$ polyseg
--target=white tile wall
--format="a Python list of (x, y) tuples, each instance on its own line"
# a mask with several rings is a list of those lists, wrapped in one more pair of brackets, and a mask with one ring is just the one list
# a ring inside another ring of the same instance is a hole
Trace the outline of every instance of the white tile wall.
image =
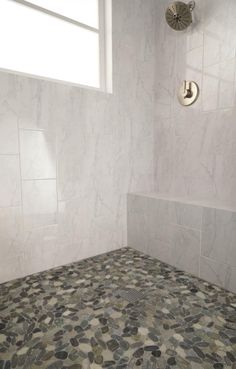
[(214, 260), (203, 257), (201, 257), (200, 260), (200, 277), (205, 280), (220, 286), (222, 286), (228, 290), (235, 292), (236, 292), (236, 288), (235, 284), (236, 278), (236, 267), (231, 267), (231, 266), (227, 264), (223, 264)]
[(140, 251), (148, 254), (160, 260), (208, 281), (235, 292), (236, 288), (236, 250), (235, 246), (236, 234), (236, 207), (229, 209), (213, 208), (210, 203), (199, 202), (178, 198), (173, 198), (167, 195), (155, 194), (128, 194), (128, 246), (132, 247)]
[(4, 101), (0, 104), (0, 155), (7, 154), (19, 154), (18, 135), (18, 119), (16, 114), (10, 108), (8, 104)]
[(215, 209), (209, 209), (205, 208), (203, 212), (202, 237), (202, 256), (231, 266), (236, 268), (236, 212), (232, 213), (232, 212)]
[(22, 186), (23, 215), (25, 228), (28, 230), (36, 227), (40, 227), (55, 224), (57, 223), (57, 197), (56, 180), (35, 180), (23, 181)]
[(125, 246), (127, 242), (126, 235), (126, 192), (131, 191), (150, 191), (154, 189), (154, 169), (153, 130), (155, 103), (156, 43), (158, 11), (155, 0), (141, 1), (119, 0), (113, 2), (113, 82), (114, 90), (113, 94), (106, 94), (90, 90), (37, 80), (0, 72), (0, 255), (6, 255), (0, 258), (0, 283), (6, 280), (77, 260)]
[(20, 172), (19, 157), (14, 155), (15, 156), (5, 155), (0, 155), (0, 207), (19, 206), (21, 203), (21, 191), (20, 176)]
[[(165, 192), (179, 196), (190, 196), (197, 199), (219, 200), (228, 203), (236, 201), (236, 168), (235, 146), (236, 86), (236, 0), (197, 0), (194, 12), (194, 22), (185, 32), (174, 32), (166, 23), (164, 16), (160, 19), (160, 26), (158, 34), (157, 58), (158, 64), (156, 86), (158, 97), (155, 140), (156, 164), (156, 192)], [(200, 99), (190, 107), (184, 108), (178, 103), (177, 92), (184, 79), (193, 79), (200, 85)], [(170, 1), (163, 0), (158, 2), (159, 12), (164, 15), (165, 10)], [(163, 137), (169, 137), (166, 146), (163, 145)], [(164, 124), (162, 119), (171, 120), (172, 124)]]
[(172, 242), (171, 247), (171, 261), (174, 261), (174, 266), (181, 270), (184, 270), (196, 276), (199, 276), (199, 252), (201, 236), (200, 231), (194, 229), (184, 228), (186, 227), (173, 226)]
[(39, 179), (56, 178), (56, 156), (55, 147), (56, 137), (55, 137), (46, 131), (35, 130), (20, 130), (21, 163), (22, 177), (24, 179)]
[(21, 238), (23, 234), (23, 228), (21, 212), (21, 207), (7, 207), (5, 208), (0, 208), (0, 234), (1, 256), (1, 263), (4, 264), (8, 259), (13, 258), (17, 255), (20, 255), (22, 251), (21, 246)]

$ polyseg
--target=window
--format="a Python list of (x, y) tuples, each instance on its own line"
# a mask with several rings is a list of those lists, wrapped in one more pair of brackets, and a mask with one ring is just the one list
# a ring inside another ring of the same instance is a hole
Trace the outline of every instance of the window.
[(111, 91), (111, 24), (111, 0), (0, 0), (0, 32), (1, 48), (0, 69), (39, 77), (88, 86), (103, 90)]

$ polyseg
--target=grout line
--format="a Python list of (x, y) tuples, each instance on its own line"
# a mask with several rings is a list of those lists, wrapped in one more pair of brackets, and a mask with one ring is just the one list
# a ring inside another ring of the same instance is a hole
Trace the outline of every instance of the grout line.
[(0, 206), (0, 210), (5, 209), (17, 209), (21, 208), (21, 204), (17, 205), (13, 205), (7, 206)]
[(234, 108), (234, 106), (230, 106), (232, 107), (221, 107), (223, 108), (217, 107), (219, 108), (215, 109), (202, 110), (202, 114), (215, 113), (219, 112), (232, 111)]
[(214, 203), (205, 204), (200, 202), (194, 200), (192, 201), (187, 199), (183, 197), (183, 199), (182, 200), (178, 200), (173, 197), (173, 200), (171, 195), (170, 194), (170, 198), (166, 197), (158, 197), (159, 193), (144, 193), (132, 192), (127, 195), (132, 196), (145, 198), (152, 199), (158, 202), (159, 201), (172, 203), (179, 204), (184, 206), (188, 206), (198, 208), (223, 211), (235, 213), (236, 211), (236, 206), (235, 209), (231, 208), (227, 205), (224, 206), (222, 203), (221, 207), (219, 204), (214, 205)]
[(168, 221), (168, 224), (180, 227), (181, 228), (188, 230), (192, 230), (194, 231), (201, 232), (201, 230), (196, 228), (190, 227), (183, 225), (170, 221), (169, 223)]
[[(204, 52), (205, 46), (205, 38), (204, 25), (203, 27), (202, 44), (202, 53), (201, 70), (201, 74), (200, 81), (201, 79), (200, 94), (200, 114), (202, 114), (204, 110), (203, 107), (204, 100), (203, 96), (204, 88), (203, 84), (204, 80), (204, 64), (205, 56)], [(200, 259), (199, 261), (199, 270), (200, 268)]]
[[(0, 153), (1, 158), (3, 156), (7, 157), (12, 156), (10, 157), (15, 157), (19, 156), (19, 153), (14, 153), (16, 154), (10, 153)], [(18, 127), (17, 130), (18, 132)]]
[(176, 182), (175, 167), (174, 162), (175, 164), (176, 146), (176, 125), (172, 123), (176, 120), (174, 119), (175, 115), (175, 102), (177, 90), (177, 84), (175, 87), (177, 76), (176, 70), (177, 66), (177, 54), (178, 50), (177, 46), (178, 39), (176, 34), (175, 36), (175, 48), (174, 53), (175, 51), (174, 62), (174, 77), (173, 75), (174, 80), (174, 90), (175, 88), (176, 86), (176, 92), (175, 90), (173, 91), (173, 95), (171, 101), (171, 136), (172, 146), (171, 150), (170, 157), (171, 162), (170, 167), (171, 174), (170, 175), (171, 186), (172, 190), (176, 188)]
[(22, 173), (21, 156), (21, 148), (20, 135), (19, 118), (18, 116), (17, 123), (17, 129), (18, 141), (19, 157), (19, 161), (20, 179), (20, 185), (21, 199), (21, 203), (20, 208), (21, 206), (21, 212), (23, 228), (23, 239), (25, 235), (25, 227), (24, 216), (23, 199), (23, 192), (22, 177)]
[(37, 132), (44, 132), (48, 131), (46, 129), (34, 128), (29, 128), (19, 127), (19, 130), (22, 131)]
[(232, 268), (236, 269), (236, 266), (233, 266), (224, 262), (216, 260), (217, 259), (213, 259), (209, 257), (202, 255), (201, 258), (203, 258), (207, 260), (212, 261), (221, 265), (224, 265), (230, 267), (228, 268)]
[(56, 223), (47, 224), (43, 225), (38, 225), (37, 227), (37, 225), (26, 228), (28, 227), (26, 227), (25, 231), (31, 233), (38, 230), (41, 230), (56, 227), (54, 226), (58, 226), (58, 225), (57, 221)]
[(56, 180), (56, 177), (52, 177), (54, 178), (34, 178), (26, 179), (22, 178), (22, 182), (37, 181), (45, 181), (52, 180)]
[(58, 130), (57, 126), (54, 126), (55, 133), (54, 138), (55, 136), (55, 159), (56, 175), (56, 179), (55, 177), (56, 183), (56, 198), (57, 202), (56, 209), (56, 216), (57, 224), (59, 221), (59, 202), (58, 179), (59, 178), (58, 175), (59, 171), (58, 166), (58, 156), (59, 158), (58, 151)]
[(203, 216), (204, 208), (202, 208), (201, 218), (201, 222), (200, 237), (200, 248), (199, 252), (200, 250), (199, 261), (199, 276), (200, 278), (201, 270), (201, 264), (202, 248), (202, 236), (203, 220)]

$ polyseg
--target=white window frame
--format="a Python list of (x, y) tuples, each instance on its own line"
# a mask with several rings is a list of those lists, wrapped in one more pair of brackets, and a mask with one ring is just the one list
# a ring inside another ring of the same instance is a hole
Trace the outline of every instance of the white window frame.
[(112, 0), (98, 0), (98, 4), (99, 8), (98, 10), (99, 22), (99, 49), (100, 55), (99, 59), (100, 67), (100, 90), (112, 93)]
[(99, 88), (91, 86), (84, 85), (76, 83), (58, 80), (53, 78), (44, 77), (40, 77), (36, 75), (7, 70), (7, 72), (34, 77), (40, 79), (55, 81), (60, 83), (83, 87), (87, 88), (112, 93), (112, 0), (98, 0), (98, 28), (93, 27), (55, 12), (42, 7), (25, 0), (9, 0), (17, 3), (54, 17), (59, 19), (73, 24), (79, 27), (90, 31), (98, 34), (99, 40)]

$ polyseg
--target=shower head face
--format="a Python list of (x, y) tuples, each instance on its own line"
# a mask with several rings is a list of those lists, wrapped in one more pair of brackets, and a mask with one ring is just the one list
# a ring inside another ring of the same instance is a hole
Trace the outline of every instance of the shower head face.
[(192, 10), (193, 8), (192, 3), (188, 4), (187, 4), (183, 2), (177, 1), (170, 5), (166, 11), (166, 20), (169, 26), (173, 29), (177, 31), (181, 31), (186, 29), (192, 22)]

